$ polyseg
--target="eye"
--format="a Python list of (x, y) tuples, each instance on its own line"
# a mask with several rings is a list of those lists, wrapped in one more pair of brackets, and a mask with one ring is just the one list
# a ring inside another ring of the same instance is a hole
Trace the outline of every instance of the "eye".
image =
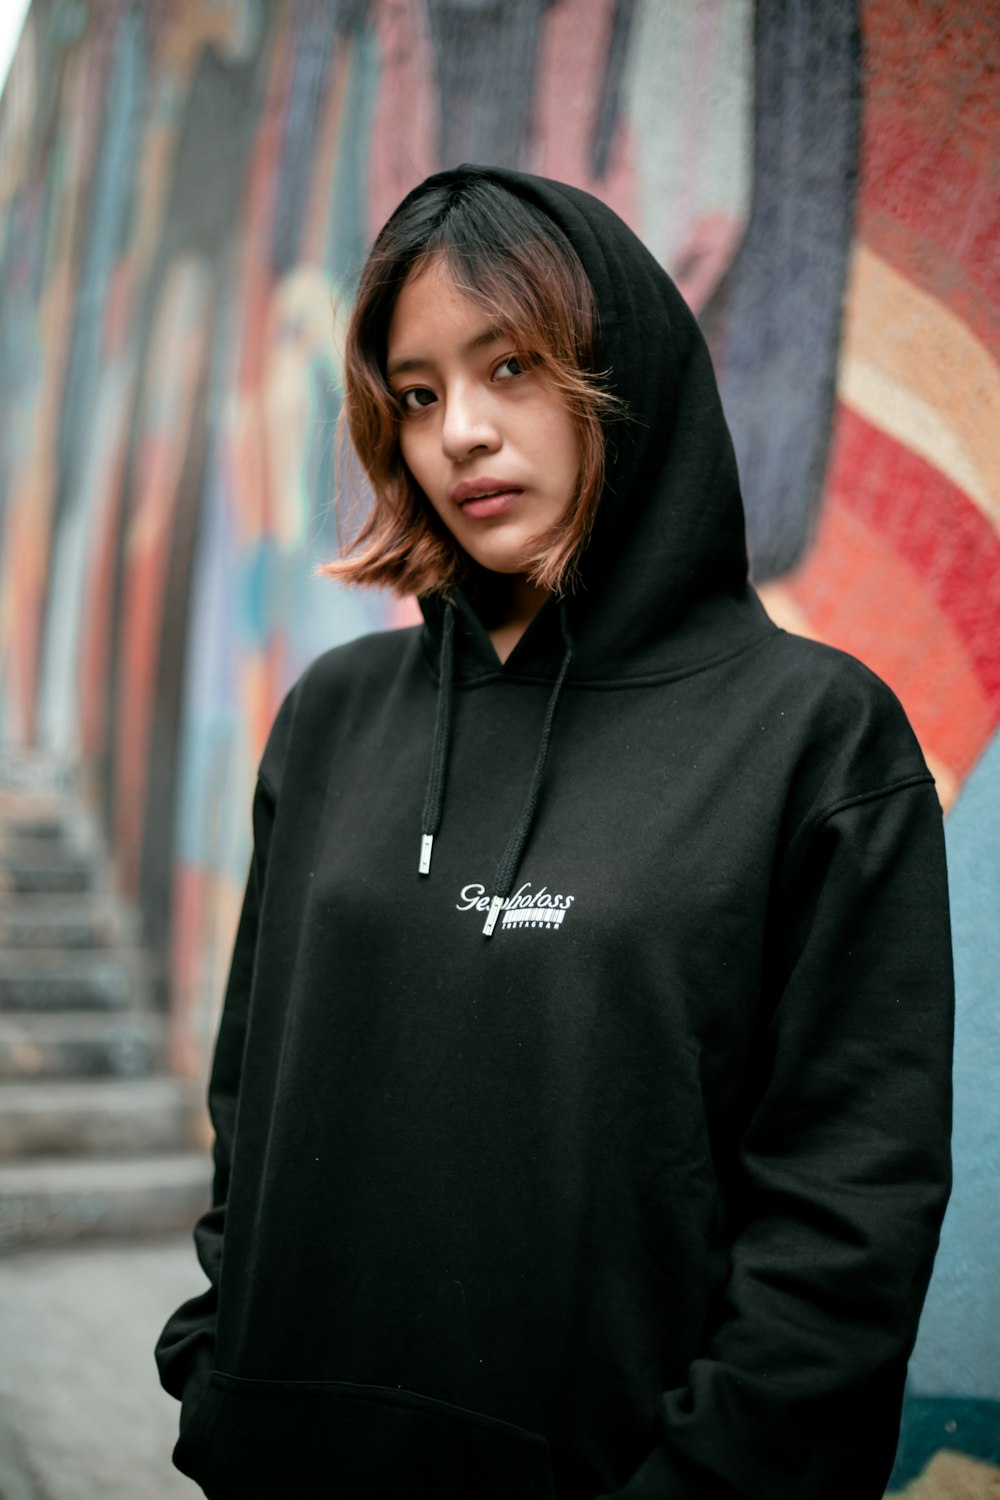
[(397, 394), (397, 400), (405, 413), (416, 413), (431, 405), (437, 399), (433, 391), (426, 388), (414, 387)]
[(513, 354), (506, 357), (493, 371), (493, 378), (503, 380), (510, 379), (527, 373), (529, 362), (527, 357)]

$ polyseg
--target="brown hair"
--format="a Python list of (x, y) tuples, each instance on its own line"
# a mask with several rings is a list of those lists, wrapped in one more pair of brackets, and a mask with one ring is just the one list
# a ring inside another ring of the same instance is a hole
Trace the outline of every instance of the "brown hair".
[[(541, 537), (527, 567), (532, 582), (559, 593), (573, 586), (576, 565), (591, 528), (603, 486), (605, 467), (604, 419), (621, 405), (601, 384), (594, 367), (598, 312), (593, 288), (568, 238), (542, 211), (485, 176), (452, 179), (413, 193), (382, 229), (364, 268), (346, 339), (343, 413), (350, 439), (374, 491), (374, 505), (338, 560), (323, 564), (317, 571), (353, 584), (386, 586), (401, 594), (447, 591), (468, 567), (467, 556), (436, 515), (407, 470), (399, 448), (399, 405), (387, 382), (385, 365), (389, 326), (398, 293), (410, 274), (443, 255), (456, 284), (511, 336), (563, 398), (579, 430), (581, 462), (577, 500)], [(341, 461), (341, 497), (348, 466)]]

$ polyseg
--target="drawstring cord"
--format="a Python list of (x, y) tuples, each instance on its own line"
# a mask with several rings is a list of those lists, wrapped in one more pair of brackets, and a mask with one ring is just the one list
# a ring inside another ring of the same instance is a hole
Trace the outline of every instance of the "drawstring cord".
[(439, 694), (431, 766), (423, 812), (421, 845), (418, 869), (421, 875), (429, 875), (434, 838), (441, 823), (448, 754), (454, 683), (454, 605), (447, 600), (444, 611), (439, 666)]
[(513, 886), (514, 879), (528, 838), (538, 803), (551, 733), (560, 696), (573, 656), (573, 644), (568, 628), (565, 605), (560, 605), (560, 623), (565, 648), (562, 662), (550, 696), (534, 769), (523, 809), (506, 848), (497, 871), (495, 891), (483, 930), (484, 937), (492, 936), (500, 911)]
[[(562, 661), (550, 695), (534, 767), (525, 803), (497, 869), (496, 886), (483, 931), (484, 937), (492, 936), (500, 912), (511, 890), (537, 809), (552, 729), (560, 697), (573, 657), (573, 647), (564, 603), (560, 608), (560, 625), (565, 649)], [(440, 654), (438, 706), (431, 765), (423, 813), (421, 845), (418, 869), (421, 875), (429, 875), (434, 838), (441, 823), (448, 756), (454, 687), (454, 606), (450, 601), (445, 604)]]

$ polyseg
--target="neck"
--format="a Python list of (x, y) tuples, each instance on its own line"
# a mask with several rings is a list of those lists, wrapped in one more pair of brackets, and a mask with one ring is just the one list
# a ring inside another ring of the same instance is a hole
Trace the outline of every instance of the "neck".
[(537, 586), (521, 575), (511, 575), (508, 608), (502, 619), (489, 631), (490, 639), (501, 662), (505, 662), (528, 626), (550, 596), (548, 591)]

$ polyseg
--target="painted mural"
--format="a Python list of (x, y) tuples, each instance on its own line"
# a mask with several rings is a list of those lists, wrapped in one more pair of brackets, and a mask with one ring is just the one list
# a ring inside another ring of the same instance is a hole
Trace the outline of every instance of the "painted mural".
[(898, 692), (921, 739), (947, 812), (958, 982), (955, 1192), (916, 1351), (893, 1488), (921, 1496), (994, 1494), (1000, 1461), (1000, 1016), (994, 985), (1000, 962), (1000, 336), (1000, 15), (992, 0), (685, 0), (34, 0), (0, 109), (0, 742), (42, 744), (82, 758), (96, 785), (122, 877), (167, 965), (177, 1070), (204, 1071), (245, 876), (253, 773), (277, 702), (316, 653), (363, 631), (412, 619), (412, 610), (315, 576), (337, 545), (333, 461), (344, 322), (367, 243), (396, 201), (428, 171), (465, 158), (523, 166), (590, 188), (626, 217), (679, 282), (710, 336), (743, 473), (754, 574), (777, 622), (859, 655)]

